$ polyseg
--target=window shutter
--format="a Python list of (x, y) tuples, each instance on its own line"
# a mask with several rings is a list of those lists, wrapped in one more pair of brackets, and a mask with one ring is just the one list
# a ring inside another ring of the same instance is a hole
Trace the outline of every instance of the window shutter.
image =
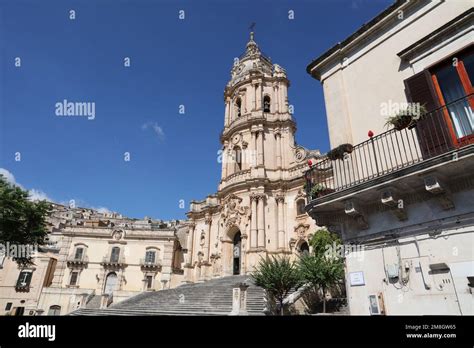
[(27, 286), (29, 286), (31, 282), (32, 278), (32, 276), (33, 272), (29, 272), (27, 273), (26, 282)]
[(405, 80), (406, 93), (408, 101), (414, 103), (419, 103), (427, 108), (428, 115), (417, 122), (416, 129), (418, 140), (423, 158), (426, 159), (438, 155), (447, 151), (453, 147), (450, 135), (443, 114), (444, 110), (440, 109), (440, 104), (432, 83), (431, 76), (428, 70), (425, 70)]

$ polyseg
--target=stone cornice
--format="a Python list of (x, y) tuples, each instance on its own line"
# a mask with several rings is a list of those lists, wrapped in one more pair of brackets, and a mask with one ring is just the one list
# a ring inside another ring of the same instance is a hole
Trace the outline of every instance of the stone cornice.
[(264, 117), (255, 117), (249, 118), (246, 121), (233, 124), (231, 123), (229, 127), (224, 129), (221, 134), (220, 139), (221, 144), (224, 144), (225, 141), (229, 141), (235, 132), (241, 131), (245, 129), (249, 129), (253, 126), (259, 126), (277, 128), (290, 127), (293, 132), (296, 132), (296, 122), (291, 118), (283, 120), (269, 120)]
[[(102, 238), (113, 238), (113, 233), (116, 229), (104, 228), (96, 228), (77, 226), (72, 227), (68, 227), (59, 232), (61, 234), (65, 236), (72, 237), (79, 237)], [(144, 238), (152, 240), (167, 240), (177, 238), (175, 234), (175, 230), (173, 229), (162, 230), (158, 231), (154, 230), (131, 230), (121, 228), (125, 233), (124, 240), (144, 239)]]

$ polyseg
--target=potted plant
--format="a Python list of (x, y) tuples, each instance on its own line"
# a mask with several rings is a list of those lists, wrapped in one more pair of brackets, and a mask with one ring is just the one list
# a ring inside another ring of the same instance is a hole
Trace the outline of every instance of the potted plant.
[(418, 110), (414, 110), (414, 108), (407, 108), (399, 111), (395, 116), (391, 116), (387, 118), (387, 120), (385, 124), (387, 127), (391, 125), (394, 128), (399, 131), (407, 127), (412, 128), (416, 125), (416, 122), (424, 116), (428, 112), (423, 104)]
[(318, 183), (319, 184), (315, 184), (311, 189), (310, 194), (312, 199), (321, 197), (330, 193), (333, 193), (334, 191), (333, 189), (327, 188), (327, 187), (323, 185)]
[(340, 160), (344, 158), (344, 154), (346, 153), (350, 153), (353, 151), (353, 147), (351, 144), (345, 143), (347, 144), (342, 144), (335, 148), (331, 150), (327, 153), (327, 157), (331, 160), (335, 160), (339, 159)]

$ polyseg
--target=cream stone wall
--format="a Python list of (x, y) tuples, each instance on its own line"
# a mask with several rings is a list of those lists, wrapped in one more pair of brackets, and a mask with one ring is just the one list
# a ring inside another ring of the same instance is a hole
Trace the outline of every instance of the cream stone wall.
[[(346, 281), (350, 289), (348, 299), (351, 314), (360, 315), (369, 315), (369, 295), (381, 294), (384, 307), (385, 315), (417, 315), (421, 313), (425, 315), (474, 315), (474, 304), (472, 290), (469, 286), (467, 277), (474, 273), (474, 263), (472, 255), (473, 235), (474, 229), (465, 227), (456, 229), (445, 229), (440, 235), (435, 238), (427, 234), (402, 239), (399, 246), (382, 246), (369, 248), (361, 254), (353, 253), (349, 254), (346, 259), (348, 272)], [(393, 264), (400, 264), (405, 270), (406, 285), (389, 281), (385, 266)], [(350, 273), (355, 271), (363, 271), (365, 282), (365, 286), (351, 286)], [(449, 270), (434, 272), (429, 266), (443, 263), (449, 265)]]
[[(32, 265), (25, 268), (20, 268), (18, 264), (10, 258), (6, 257), (0, 270), (0, 315), (14, 315), (17, 307), (24, 307), (24, 315), (35, 315), (37, 308), (39, 299), (43, 288), (50, 259), (55, 257), (52, 254), (35, 254)], [(21, 290), (17, 290), (16, 286), (18, 279), (21, 270), (31, 271), (32, 275), (31, 282), (28, 291)], [(11, 303), (11, 310), (6, 310), (6, 303)]]

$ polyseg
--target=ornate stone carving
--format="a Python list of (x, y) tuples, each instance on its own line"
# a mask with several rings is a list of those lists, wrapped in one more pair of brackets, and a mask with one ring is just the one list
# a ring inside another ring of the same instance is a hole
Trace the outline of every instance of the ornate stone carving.
[(226, 227), (235, 226), (240, 226), (243, 218), (249, 216), (249, 207), (245, 207), (241, 205), (242, 198), (232, 194), (225, 198), (222, 202), (223, 210), (222, 208), (221, 217), (222, 225)]
[(306, 194), (304, 190), (303, 189), (299, 189), (297, 194), (296, 197), (295, 201), (297, 201), (297, 200), (302, 198), (304, 199), (306, 198)]
[(281, 203), (283, 203), (285, 198), (284, 194), (277, 194), (275, 197), (276, 202)]
[(306, 149), (300, 146), (298, 146), (294, 151), (294, 155), (296, 162), (303, 162), (307, 157), (307, 153)]
[(117, 240), (117, 241), (122, 239), (123, 235), (123, 231), (121, 230), (118, 230), (114, 231), (112, 235), (113, 239)]
[(202, 230), (200, 236), (200, 245), (201, 247), (204, 246), (205, 242), (205, 234), (204, 230)]
[(309, 224), (304, 224), (300, 223), (302, 224), (297, 225), (294, 230), (296, 235), (298, 238), (299, 239), (305, 239), (306, 235), (307, 232), (310, 226)]

